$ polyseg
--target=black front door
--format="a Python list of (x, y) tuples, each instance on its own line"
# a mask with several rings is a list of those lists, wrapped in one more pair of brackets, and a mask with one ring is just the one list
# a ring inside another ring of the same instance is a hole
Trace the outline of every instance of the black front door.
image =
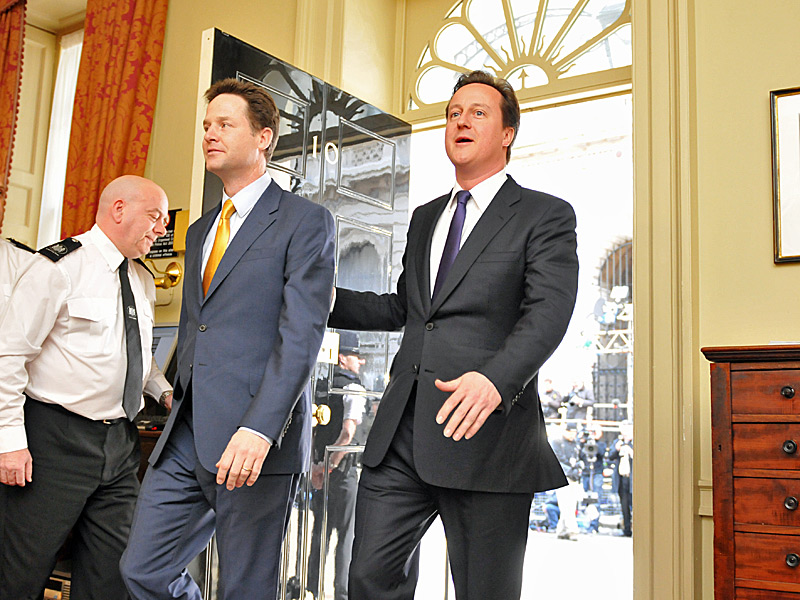
[[(271, 175), (282, 187), (327, 207), (336, 219), (337, 286), (380, 292), (392, 290), (400, 273), (407, 228), (411, 125), (305, 72), (220, 31), (214, 31), (211, 82), (231, 76), (264, 86), (275, 99), (281, 114), (280, 136), (270, 167)], [(315, 464), (311, 474), (303, 477), (295, 502), (283, 551), (282, 581), (279, 599), (342, 598), (345, 591), (355, 492), (360, 466), (360, 454), (388, 378), (390, 360), (399, 346), (400, 334), (329, 331), (311, 382), (316, 403), (328, 405), (332, 418), (328, 424), (315, 426)], [(202, 211), (213, 209), (221, 197), (221, 183), (216, 176), (206, 172)], [(207, 599), (215, 596), (212, 582), (205, 593)]]

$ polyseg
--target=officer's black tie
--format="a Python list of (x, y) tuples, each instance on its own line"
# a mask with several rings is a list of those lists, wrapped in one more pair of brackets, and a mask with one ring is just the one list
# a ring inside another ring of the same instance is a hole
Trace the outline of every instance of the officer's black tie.
[(142, 392), (143, 369), (142, 346), (135, 302), (128, 275), (128, 260), (126, 257), (120, 265), (118, 270), (121, 286), (125, 328), (125, 336), (127, 351), (127, 367), (123, 398), (123, 408), (127, 417), (132, 421), (140, 411)]

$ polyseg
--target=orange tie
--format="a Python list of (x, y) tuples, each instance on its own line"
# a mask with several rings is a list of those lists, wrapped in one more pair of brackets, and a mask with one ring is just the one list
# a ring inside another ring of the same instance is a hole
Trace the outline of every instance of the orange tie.
[(207, 293), (214, 275), (227, 247), (230, 235), (230, 217), (236, 209), (229, 198), (223, 205), (219, 222), (213, 246), (205, 270), (203, 280), (203, 285), (204, 297)]

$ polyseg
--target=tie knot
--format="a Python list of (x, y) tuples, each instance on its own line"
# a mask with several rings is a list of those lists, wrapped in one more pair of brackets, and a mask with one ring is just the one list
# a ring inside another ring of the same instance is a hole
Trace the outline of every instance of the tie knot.
[(456, 199), (458, 204), (462, 206), (466, 204), (471, 195), (469, 191), (465, 190), (461, 190), (456, 193)]
[(230, 219), (231, 215), (236, 211), (231, 199), (228, 199), (224, 202), (221, 213), (221, 218), (226, 220)]

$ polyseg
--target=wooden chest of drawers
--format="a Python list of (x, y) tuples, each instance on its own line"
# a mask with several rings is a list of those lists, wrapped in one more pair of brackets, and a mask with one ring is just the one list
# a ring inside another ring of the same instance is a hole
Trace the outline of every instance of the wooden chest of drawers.
[(711, 364), (715, 596), (715, 600), (800, 600), (800, 346), (777, 346), (703, 348), (703, 353)]

